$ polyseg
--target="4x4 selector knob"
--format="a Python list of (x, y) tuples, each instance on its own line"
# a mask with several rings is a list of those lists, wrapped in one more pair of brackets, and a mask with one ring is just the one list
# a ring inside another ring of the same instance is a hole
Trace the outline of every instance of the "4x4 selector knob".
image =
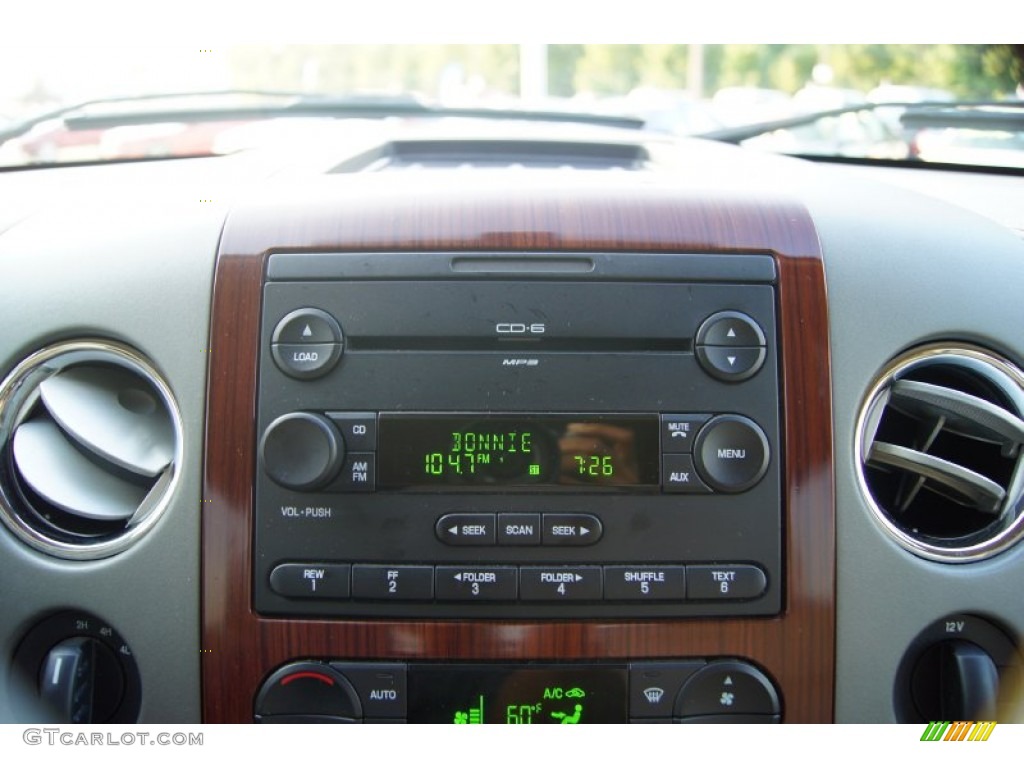
[(323, 415), (304, 412), (295, 412), (278, 417), (266, 429), (260, 442), (259, 453), (262, 466), (267, 475), (277, 484), (290, 489), (304, 491), (315, 490), (325, 487), (337, 476), (345, 457), (345, 444), (336, 426)]
[(898, 669), (894, 693), (896, 717), (903, 723), (960, 720), (1012, 720), (1024, 680), (1024, 665), (1013, 640), (1000, 628), (985, 618), (968, 614), (954, 614), (935, 621), (915, 638), (905, 653)]

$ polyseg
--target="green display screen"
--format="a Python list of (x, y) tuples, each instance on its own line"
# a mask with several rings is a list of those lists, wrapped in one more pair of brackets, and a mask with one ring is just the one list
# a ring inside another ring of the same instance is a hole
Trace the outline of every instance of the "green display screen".
[(527, 667), (468, 665), (414, 665), (409, 668), (409, 702), (408, 721), (412, 723), (447, 723), (461, 725), (490, 724), (529, 725), (534, 724), (560, 724), (565, 725), (627, 722), (627, 672), (625, 666), (607, 665), (590, 665), (578, 667), (539, 665)]
[(659, 484), (659, 424), (657, 415), (553, 414), (520, 416), (504, 414), (411, 414), (381, 413), (378, 425), (377, 488), (382, 490), (415, 487), (462, 487), (478, 489), (524, 486), (616, 488), (655, 486)]

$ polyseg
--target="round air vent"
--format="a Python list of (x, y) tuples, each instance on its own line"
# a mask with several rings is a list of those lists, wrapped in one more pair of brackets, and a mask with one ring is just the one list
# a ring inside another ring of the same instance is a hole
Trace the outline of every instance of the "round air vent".
[(182, 430), (180, 416), (169, 389), (149, 363), (132, 349), (109, 341), (91, 340), (55, 344), (25, 359), (0, 385), (0, 518), (20, 539), (48, 554), (70, 559), (94, 559), (122, 552), (154, 525), (175, 488), (181, 460)]
[(934, 345), (907, 353), (891, 363), (872, 388), (858, 417), (856, 450), (861, 485), (882, 528), (905, 549), (928, 559), (946, 562), (967, 562), (989, 557), (1010, 547), (1024, 534), (1022, 507), (1024, 424), (1024, 374), (1010, 362), (972, 346)]

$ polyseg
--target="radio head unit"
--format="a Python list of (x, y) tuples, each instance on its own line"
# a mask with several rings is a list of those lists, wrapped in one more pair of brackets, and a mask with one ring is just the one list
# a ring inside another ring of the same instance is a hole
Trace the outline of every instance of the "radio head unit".
[(768, 256), (468, 254), (275, 254), (269, 258), (263, 301), (258, 394), (258, 464), (255, 504), (254, 604), (258, 613), (277, 616), (543, 618), (775, 615), (783, 608), (781, 457), (774, 259)]

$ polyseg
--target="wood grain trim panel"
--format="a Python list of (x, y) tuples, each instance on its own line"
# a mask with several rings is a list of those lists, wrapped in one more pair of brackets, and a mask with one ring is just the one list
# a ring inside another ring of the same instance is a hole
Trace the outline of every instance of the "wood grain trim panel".
[[(581, 186), (514, 188), (481, 185), (443, 186), (430, 195), (363, 176), (358, 184), (311, 185), (235, 209), (226, 223), (215, 273), (204, 475), (203, 548), (202, 667), (204, 719), (208, 722), (251, 722), (253, 696), (264, 675), (285, 660), (306, 657), (401, 659), (631, 659), (729, 655), (750, 658), (767, 670), (781, 686), (786, 722), (829, 722), (833, 718), (835, 557), (831, 398), (827, 308), (822, 260), (815, 231), (806, 210), (796, 203), (758, 199), (739, 192), (698, 193), (663, 185), (621, 185), (602, 182)], [(785, 613), (770, 619), (534, 622), (486, 621), (341, 621), (265, 619), (252, 613), (250, 581), (255, 451), (255, 407), (261, 285), (267, 253), (283, 251), (546, 251), (770, 253), (777, 261), (785, 453), (784, 470), (786, 586)]]

